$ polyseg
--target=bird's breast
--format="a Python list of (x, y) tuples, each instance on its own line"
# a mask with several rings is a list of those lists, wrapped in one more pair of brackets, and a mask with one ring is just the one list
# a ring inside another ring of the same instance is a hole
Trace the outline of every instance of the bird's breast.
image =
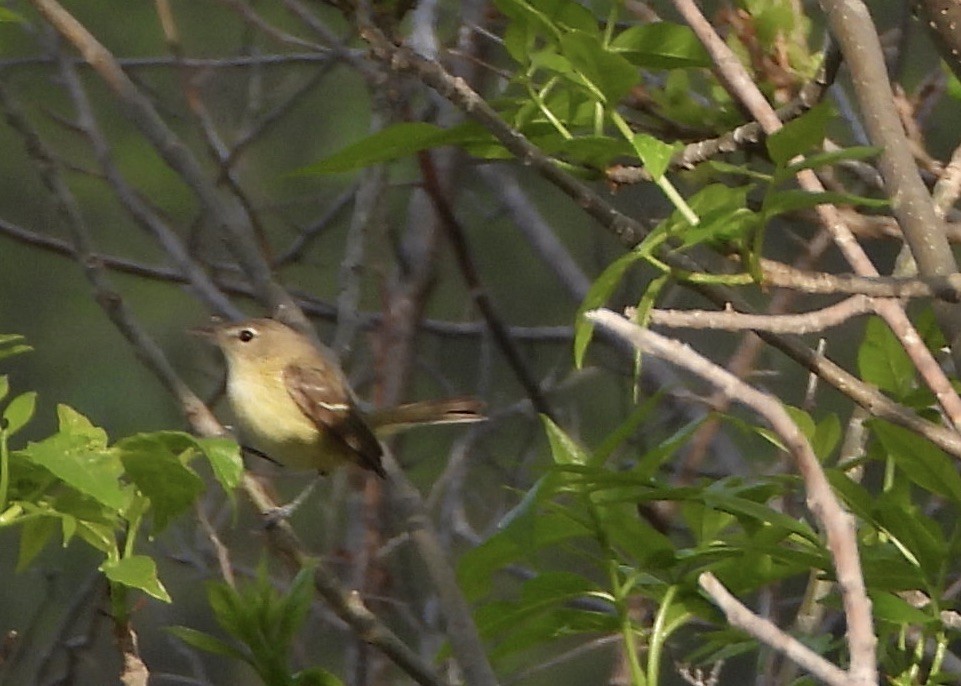
[(321, 437), (317, 427), (301, 410), (288, 393), (280, 374), (254, 376), (232, 373), (228, 381), (228, 397), (244, 442), (265, 453), (271, 458), (289, 467), (301, 469), (323, 469), (321, 453)]

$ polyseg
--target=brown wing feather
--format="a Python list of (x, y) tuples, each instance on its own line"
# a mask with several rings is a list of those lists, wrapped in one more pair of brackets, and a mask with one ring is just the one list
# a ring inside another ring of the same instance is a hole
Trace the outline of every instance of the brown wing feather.
[(283, 374), (286, 387), (290, 395), (304, 413), (327, 435), (344, 445), (359, 465), (373, 471), (382, 477), (386, 477), (381, 460), (383, 450), (372, 430), (358, 409), (344, 381), (337, 370), (316, 365), (308, 366), (296, 363), (286, 366)]

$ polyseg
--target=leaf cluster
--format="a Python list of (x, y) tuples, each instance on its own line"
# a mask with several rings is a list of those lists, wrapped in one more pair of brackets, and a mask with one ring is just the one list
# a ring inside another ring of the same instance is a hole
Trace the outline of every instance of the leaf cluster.
[[(7, 376), (0, 376), (0, 403), (4, 403), (0, 431), (0, 527), (20, 527), (20, 542), (17, 569), (23, 571), (58, 534), (64, 547), (77, 539), (105, 555), (100, 569), (114, 585), (141, 590), (153, 597), (170, 602), (170, 596), (159, 579), (153, 558), (136, 552), (136, 543), (149, 521), (153, 534), (162, 531), (172, 519), (189, 509), (204, 490), (204, 482), (190, 464), (201, 455), (207, 460), (218, 483), (229, 493), (238, 484), (242, 470), (238, 446), (228, 438), (199, 438), (183, 432), (169, 431), (136, 434), (111, 443), (105, 431), (65, 404), (57, 406), (58, 428), (54, 434), (15, 450), (9, 444), (33, 418), (38, 394), (29, 390), (5, 401), (10, 390)], [(29, 349), (17, 338), (1, 337), (0, 358)]]

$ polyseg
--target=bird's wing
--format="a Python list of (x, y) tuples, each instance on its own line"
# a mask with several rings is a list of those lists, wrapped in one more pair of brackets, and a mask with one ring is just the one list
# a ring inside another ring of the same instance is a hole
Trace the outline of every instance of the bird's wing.
[(384, 477), (385, 473), (381, 461), (383, 450), (372, 430), (357, 407), (345, 381), (338, 370), (329, 366), (312, 362), (308, 365), (296, 363), (288, 365), (283, 372), (284, 381), (288, 392), (304, 414), (310, 418), (322, 432), (345, 446), (358, 464)]

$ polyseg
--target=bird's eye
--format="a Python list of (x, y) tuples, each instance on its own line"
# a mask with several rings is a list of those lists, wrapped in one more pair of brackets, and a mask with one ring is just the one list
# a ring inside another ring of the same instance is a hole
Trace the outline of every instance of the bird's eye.
[(244, 329), (239, 332), (238, 337), (242, 342), (248, 342), (252, 340), (255, 336), (255, 332), (250, 329)]

